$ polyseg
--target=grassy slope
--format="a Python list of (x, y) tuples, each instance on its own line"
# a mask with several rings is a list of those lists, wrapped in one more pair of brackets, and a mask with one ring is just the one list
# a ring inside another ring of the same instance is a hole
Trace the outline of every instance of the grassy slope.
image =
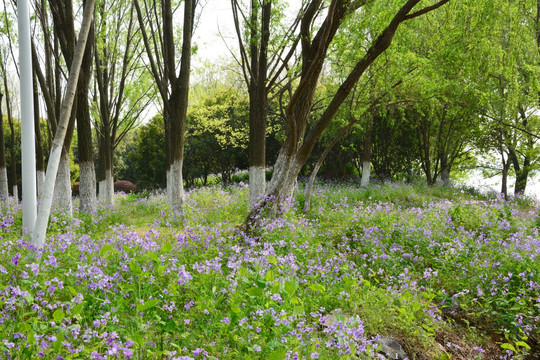
[[(247, 195), (244, 187), (198, 189), (189, 194), (185, 221), (180, 224), (169, 224), (164, 195), (118, 196), (116, 209), (102, 209), (96, 217), (77, 216), (73, 221), (57, 210), (52, 220), (50, 245), (38, 260), (17, 237), (20, 232), (20, 210), (15, 206), (3, 206), (4, 240), (0, 248), (0, 352), (7, 358), (34, 358), (41, 352), (45, 358), (125, 358), (170, 359), (193, 358), (247, 359), (258, 358), (374, 358), (378, 336), (391, 336), (398, 339), (412, 359), (497, 359), (505, 353), (516, 360), (538, 351), (540, 312), (538, 209), (536, 204), (523, 200), (503, 201), (466, 190), (396, 184), (385, 184), (360, 190), (355, 184), (320, 184), (316, 190), (309, 216), (302, 215), (295, 204), (279, 219), (262, 222), (259, 233), (247, 235), (237, 229), (247, 212)], [(297, 203), (302, 203), (302, 189), (297, 194)]]

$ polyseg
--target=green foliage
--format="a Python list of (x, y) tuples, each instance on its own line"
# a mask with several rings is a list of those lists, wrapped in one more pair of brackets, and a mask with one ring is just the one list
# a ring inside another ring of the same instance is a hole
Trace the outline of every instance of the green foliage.
[(205, 185), (209, 175), (221, 173), (224, 180), (229, 180), (236, 168), (247, 168), (248, 120), (247, 122), (248, 102), (246, 97), (233, 89), (218, 86), (214, 88), (207, 88), (197, 96), (188, 113), (187, 121), (186, 147), (185, 152), (186, 160), (184, 164), (187, 179), (203, 178)]
[(166, 185), (166, 174), (165, 135), (163, 119), (161, 115), (157, 115), (146, 124), (138, 128), (137, 132), (134, 136), (133, 144), (127, 145), (125, 151), (122, 162), (124, 167), (119, 170), (118, 176), (123, 179), (131, 181), (140, 189), (153, 189), (164, 188)]

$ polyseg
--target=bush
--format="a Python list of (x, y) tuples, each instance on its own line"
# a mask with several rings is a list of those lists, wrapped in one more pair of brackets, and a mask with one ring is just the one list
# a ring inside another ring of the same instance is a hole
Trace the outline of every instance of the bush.
[(114, 183), (114, 191), (117, 192), (131, 193), (135, 193), (137, 189), (136, 185), (129, 181), (125, 180), (119, 180)]

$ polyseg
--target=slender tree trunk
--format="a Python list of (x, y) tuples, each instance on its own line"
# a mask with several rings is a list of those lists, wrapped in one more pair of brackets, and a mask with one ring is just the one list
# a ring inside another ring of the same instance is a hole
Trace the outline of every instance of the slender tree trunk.
[(38, 211), (38, 215), (32, 238), (33, 244), (40, 250), (43, 246), (52, 202), (54, 186), (60, 160), (63, 151), (64, 139), (68, 130), (68, 126), (70, 122), (71, 109), (74, 102), (79, 74), (89, 32), (93, 17), (94, 9), (96, 0), (88, 0), (84, 9), (83, 19), (76, 48), (70, 70), (66, 93), (60, 113), (60, 118), (54, 140), (52, 145), (41, 199)]
[(260, 88), (253, 90), (258, 94), (250, 95), (250, 106), (249, 117), (250, 125), (249, 130), (250, 138), (248, 147), (249, 149), (249, 190), (251, 207), (254, 207), (257, 203), (264, 195), (266, 183), (266, 128), (267, 108), (266, 89), (263, 82), (263, 86), (262, 93)]
[(17, 164), (17, 160), (15, 142), (16, 139), (15, 134), (14, 125), (11, 110), (11, 103), (10, 99), (8, 86), (7, 81), (7, 75), (4, 66), (4, 73), (6, 76), (4, 79), (4, 87), (6, 94), (6, 104), (8, 121), (10, 129), (11, 145), (10, 151), (11, 163), (11, 179), (12, 195), (16, 202), (18, 200), (18, 187)]
[(510, 167), (511, 164), (509, 160), (505, 160), (504, 155), (505, 154), (501, 153), (502, 163), (503, 166), (502, 171), (502, 179), (501, 192), (504, 196), (505, 200), (508, 200), (508, 174)]
[(528, 180), (530, 164), (530, 157), (526, 156), (522, 167), (521, 167), (519, 171), (516, 171), (516, 181), (514, 189), (514, 194), (515, 196), (522, 195), (524, 194), (526, 189)]
[(448, 163), (447, 159), (447, 155), (444, 155), (444, 154), (440, 156), (441, 172), (440, 174), (442, 183), (445, 185), (449, 185), (450, 183), (450, 171), (451, 167)]
[(9, 188), (7, 174), (6, 149), (6, 145), (4, 137), (4, 114), (2, 114), (2, 99), (4, 95), (0, 90), (0, 193), (1, 201), (6, 201), (9, 197)]
[(40, 196), (43, 182), (45, 175), (45, 166), (42, 143), (40, 121), (39, 97), (38, 88), (38, 83), (35, 75), (34, 78), (34, 124), (35, 138), (36, 160), (36, 186), (38, 198)]
[(0, 91), (0, 196), (2, 201), (7, 201), (9, 197), (9, 190), (7, 172), (7, 165), (5, 151), (4, 126), (3, 121), (3, 116), (1, 104), (2, 104), (3, 93)]
[(362, 167), (361, 184), (362, 187), (367, 187), (370, 182), (370, 170), (372, 151), (373, 124), (373, 117), (368, 117), (366, 128), (366, 132), (364, 142)]
[(89, 95), (89, 86), (91, 77), (92, 57), (92, 53), (94, 42), (94, 33), (92, 24), (88, 38), (79, 76), (79, 81), (77, 93), (77, 126), (78, 138), (79, 160), (79, 167), (80, 181), (79, 185), (80, 205), (80, 211), (92, 214), (97, 213), (96, 183), (96, 179), (93, 155), (93, 149), (90, 112), (88, 101)]
[[(184, 156), (184, 149), (185, 131), (190, 79), (191, 63), (191, 48), (194, 22), (195, 18), (195, 0), (184, 0), (184, 13), (183, 38), (180, 71), (178, 78), (174, 80), (174, 84), (169, 101), (170, 109), (170, 116), (168, 120), (170, 125), (169, 145), (170, 157), (168, 182), (167, 187), (169, 191), (170, 210), (174, 218), (182, 218), (184, 215), (184, 192), (182, 171)], [(167, 0), (168, 5), (167, 18), (170, 14), (170, 4)], [(175, 66), (168, 70), (174, 72)], [(168, 32), (172, 31), (172, 27), (170, 26)]]

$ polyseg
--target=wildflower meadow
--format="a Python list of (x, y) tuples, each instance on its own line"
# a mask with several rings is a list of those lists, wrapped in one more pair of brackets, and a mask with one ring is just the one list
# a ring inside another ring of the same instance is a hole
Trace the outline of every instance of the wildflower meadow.
[(22, 236), (21, 206), (14, 202), (1, 204), (0, 279), (0, 359), (387, 359), (381, 352), (380, 339), (386, 336), (398, 340), (410, 359), (538, 359), (540, 336), (540, 222), (538, 202), (516, 198), (506, 201), (493, 194), (482, 194), (473, 189), (388, 183), (362, 188), (356, 183), (321, 183), (316, 186), (309, 215), (301, 213), (305, 188), (301, 184), (287, 212), (271, 220), (261, 215), (259, 227), (246, 234), (242, 224), (248, 212), (247, 185), (205, 187), (188, 191), (185, 220), (173, 223), (168, 216), (166, 194), (158, 192), (139, 194), (116, 194), (114, 208), (101, 206), (96, 215), (68, 214), (54, 209), (45, 248), (37, 253)]

